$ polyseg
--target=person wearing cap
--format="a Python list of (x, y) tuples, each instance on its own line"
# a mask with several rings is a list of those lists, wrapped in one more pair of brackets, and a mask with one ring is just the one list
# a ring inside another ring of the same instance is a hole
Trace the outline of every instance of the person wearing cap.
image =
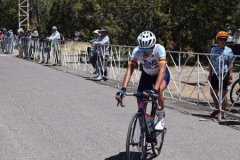
[(51, 41), (51, 47), (52, 49), (50, 53), (50, 60), (52, 65), (58, 65), (56, 64), (60, 65), (61, 61), (60, 63), (60, 42), (61, 36), (59, 32), (58, 31), (56, 26), (53, 26), (52, 29), (52, 33), (50, 37), (47, 37), (48, 40)]
[(97, 68), (96, 70), (97, 56), (97, 45), (94, 45), (94, 42), (96, 42), (100, 35), (99, 33), (99, 29), (98, 31), (97, 29), (93, 31), (93, 39), (89, 42), (91, 43), (91, 47), (89, 47), (87, 48), (89, 56), (90, 56), (90, 62), (95, 70), (93, 74), (97, 74), (98, 72)]
[(39, 47), (39, 34), (37, 30), (36, 30), (32, 32), (31, 39), (30, 49), (32, 53), (33, 57), (36, 62), (40, 59), (38, 59), (39, 56), (37, 51)]
[[(225, 110), (227, 106), (227, 95), (226, 97), (227, 91), (227, 87), (232, 83), (233, 73), (233, 63), (232, 65), (233, 58), (233, 54), (232, 49), (226, 46), (226, 42), (229, 35), (226, 31), (221, 31), (217, 33), (216, 37), (218, 44), (218, 45), (212, 48), (210, 58), (211, 62), (209, 65), (209, 69), (210, 67), (208, 79), (210, 81), (212, 88), (210, 88), (210, 93), (213, 99), (215, 109), (211, 114), (212, 117), (214, 117), (220, 113), (221, 113), (221, 118), (224, 119), (224, 112), (223, 110)], [(218, 99), (219, 101), (218, 92), (222, 91), (222, 100), (223, 98), (222, 104), (222, 111), (219, 111), (219, 106)], [(220, 82), (223, 85), (220, 85), (221, 87), (220, 89), (219, 85)]]
[(99, 31), (100, 35), (97, 41), (93, 42), (93, 44), (94, 46), (95, 44), (98, 55), (97, 62), (97, 69), (99, 74), (96, 78), (96, 80), (103, 80), (101, 79), (107, 80), (107, 63), (110, 55), (109, 51), (110, 43), (110, 39), (108, 35), (108, 31), (104, 28), (101, 28)]

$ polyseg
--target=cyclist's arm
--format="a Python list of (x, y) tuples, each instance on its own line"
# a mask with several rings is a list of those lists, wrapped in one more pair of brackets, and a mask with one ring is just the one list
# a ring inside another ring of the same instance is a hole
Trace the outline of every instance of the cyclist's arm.
[(160, 86), (163, 81), (165, 77), (166, 63), (167, 63), (165, 58), (161, 58), (163, 59), (160, 59), (158, 63), (159, 65), (159, 73), (156, 81), (154, 87), (154, 89), (159, 90), (160, 88)]
[(132, 74), (136, 65), (137, 65), (137, 61), (133, 59), (134, 60), (129, 61), (127, 70), (124, 77), (122, 85), (122, 87), (126, 88), (127, 87), (130, 80)]

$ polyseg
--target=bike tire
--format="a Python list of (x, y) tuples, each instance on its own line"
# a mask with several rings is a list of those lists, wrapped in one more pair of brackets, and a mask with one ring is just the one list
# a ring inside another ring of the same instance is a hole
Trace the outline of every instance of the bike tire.
[(240, 106), (240, 103), (239, 98), (240, 98), (236, 93), (239, 88), (240, 87), (238, 82), (240, 81), (238, 80), (236, 80), (232, 85), (230, 92), (230, 99), (233, 105), (234, 103), (234, 106)]
[[(146, 132), (144, 127), (143, 130), (141, 132), (141, 139), (142, 137), (141, 142), (141, 160), (146, 160), (147, 156), (147, 147), (146, 136)], [(141, 119), (140, 119), (144, 125), (145, 127), (146, 125), (145, 120)], [(141, 117), (143, 118), (142, 115)]]
[[(140, 140), (140, 135), (142, 136), (140, 125), (141, 115), (141, 113), (137, 112), (139, 113), (135, 113), (132, 117), (129, 124), (127, 136), (126, 145), (126, 152), (127, 160), (145, 160), (146, 153), (145, 146), (140, 146), (141, 141)], [(131, 148), (131, 147), (135, 147), (136, 151), (132, 151)], [(133, 136), (137, 135), (136, 136), (136, 137)], [(144, 136), (144, 138), (143, 141), (145, 138)], [(137, 139), (134, 139), (135, 138)]]

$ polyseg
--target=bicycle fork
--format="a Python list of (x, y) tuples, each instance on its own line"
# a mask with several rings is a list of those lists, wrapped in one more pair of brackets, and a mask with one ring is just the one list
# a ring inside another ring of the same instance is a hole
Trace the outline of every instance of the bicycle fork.
[(141, 131), (140, 140), (141, 146), (145, 146), (146, 142), (146, 138), (145, 127), (146, 126), (145, 117), (144, 118), (145, 114), (144, 113), (140, 114), (142, 115), (140, 121)]

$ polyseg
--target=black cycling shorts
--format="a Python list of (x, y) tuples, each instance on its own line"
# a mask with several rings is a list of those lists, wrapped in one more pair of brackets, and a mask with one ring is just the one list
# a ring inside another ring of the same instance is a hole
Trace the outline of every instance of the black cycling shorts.
[[(220, 75), (214, 74), (213, 74), (211, 78), (211, 86), (212, 86), (214, 90), (219, 90), (219, 78), (222, 78), (218, 76)], [(225, 76), (223, 80), (223, 90), (226, 90), (228, 85), (230, 84), (228, 82), (229, 78), (229, 74), (228, 72), (226, 76), (226, 73), (224, 73), (224, 77)]]
[[(153, 85), (154, 86), (157, 79), (158, 75), (152, 76), (143, 71), (142, 72), (138, 88), (138, 92), (143, 92), (145, 90), (149, 90), (153, 89)], [(167, 68), (166, 67), (166, 71), (164, 81), (166, 82), (162, 82), (167, 84), (165, 85), (168, 85), (170, 80), (170, 74)]]

